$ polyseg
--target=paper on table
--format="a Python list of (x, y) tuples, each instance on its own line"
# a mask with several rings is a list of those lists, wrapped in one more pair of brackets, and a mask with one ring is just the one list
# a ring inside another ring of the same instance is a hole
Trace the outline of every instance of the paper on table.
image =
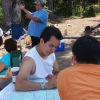
[[(57, 89), (45, 90), (30, 91), (25, 92), (21, 92), (15, 91), (14, 86), (13, 82), (12, 84), (11, 82), (8, 86), (3, 89), (0, 93), (0, 100), (60, 100), (59, 97)], [(45, 79), (33, 80), (32, 79), (29, 81), (42, 82), (42, 81), (46, 82), (46, 80)]]

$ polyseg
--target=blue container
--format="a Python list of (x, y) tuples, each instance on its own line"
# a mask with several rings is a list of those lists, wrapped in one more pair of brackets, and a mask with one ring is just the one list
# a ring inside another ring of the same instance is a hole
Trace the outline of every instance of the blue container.
[(65, 49), (65, 44), (64, 40), (61, 40), (59, 45), (56, 49), (56, 52), (60, 51), (64, 51)]

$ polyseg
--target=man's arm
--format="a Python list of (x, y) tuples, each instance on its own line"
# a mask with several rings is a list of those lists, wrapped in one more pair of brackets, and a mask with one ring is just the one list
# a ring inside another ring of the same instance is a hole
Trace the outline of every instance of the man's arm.
[(35, 64), (32, 58), (28, 57), (25, 57), (22, 62), (20, 71), (19, 71), (15, 84), (15, 89), (18, 90), (24, 91), (27, 90), (36, 90), (41, 89), (41, 87), (39, 83), (33, 82), (28, 81), (28, 78), (29, 76), (32, 72), (33, 70), (35, 73)]
[(57, 77), (60, 71), (60, 69), (59, 69), (57, 61), (55, 61), (53, 67), (53, 74), (55, 75), (50, 74), (45, 78), (48, 79), (48, 80), (52, 78), (56, 78), (57, 80)]
[(27, 15), (26, 13), (26, 18), (30, 19), (36, 22), (40, 22), (41, 20), (39, 18), (31, 16), (32, 15)]
[(28, 15), (32, 14), (31, 13), (31, 12), (24, 8), (26, 7), (21, 4), (20, 5), (20, 9), (21, 9)]
[[(15, 89), (19, 91), (26, 91), (33, 90), (37, 90), (41, 89), (41, 86), (39, 82), (30, 82), (28, 79), (29, 76), (32, 72), (32, 75), (35, 71), (35, 63), (33, 59), (29, 57), (25, 57), (23, 60), (20, 71), (19, 71), (15, 84)], [(49, 89), (53, 88), (57, 86), (57, 83), (55, 78), (50, 79), (47, 83), (46, 83), (44, 87), (47, 89)]]
[(54, 64), (53, 69), (53, 73), (57, 79), (57, 77), (60, 71), (57, 61), (55, 61)]
[(21, 3), (20, 8), (21, 9), (26, 13), (26, 18), (30, 19), (36, 22), (40, 22), (40, 19), (36, 17), (31, 16), (31, 12), (26, 9), (25, 8)]

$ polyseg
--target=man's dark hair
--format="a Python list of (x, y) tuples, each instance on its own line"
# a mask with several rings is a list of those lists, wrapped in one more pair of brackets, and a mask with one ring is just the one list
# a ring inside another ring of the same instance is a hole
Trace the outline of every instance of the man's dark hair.
[(10, 39), (5, 40), (4, 44), (4, 48), (5, 48), (7, 52), (10, 52), (14, 50), (17, 50), (17, 41), (14, 39), (12, 38), (8, 38)]
[(89, 36), (82, 36), (84, 37), (80, 37), (74, 44), (72, 48), (72, 51), (76, 57), (76, 61), (80, 63), (85, 63), (96, 64), (100, 64), (100, 43), (96, 38)]
[(63, 37), (59, 29), (55, 27), (51, 26), (49, 26), (45, 28), (42, 32), (40, 38), (43, 38), (44, 42), (45, 43), (50, 40), (51, 36), (54, 36), (59, 40), (63, 39)]

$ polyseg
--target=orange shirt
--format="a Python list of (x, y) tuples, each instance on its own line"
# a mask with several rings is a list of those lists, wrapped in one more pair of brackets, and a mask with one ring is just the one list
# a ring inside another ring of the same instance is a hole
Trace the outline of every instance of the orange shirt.
[(61, 100), (100, 100), (100, 67), (99, 65), (91, 64), (76, 64), (72, 66), (67, 68), (64, 70), (63, 70), (59, 73), (57, 81), (58, 81), (57, 84), (58, 90), (60, 97)]

